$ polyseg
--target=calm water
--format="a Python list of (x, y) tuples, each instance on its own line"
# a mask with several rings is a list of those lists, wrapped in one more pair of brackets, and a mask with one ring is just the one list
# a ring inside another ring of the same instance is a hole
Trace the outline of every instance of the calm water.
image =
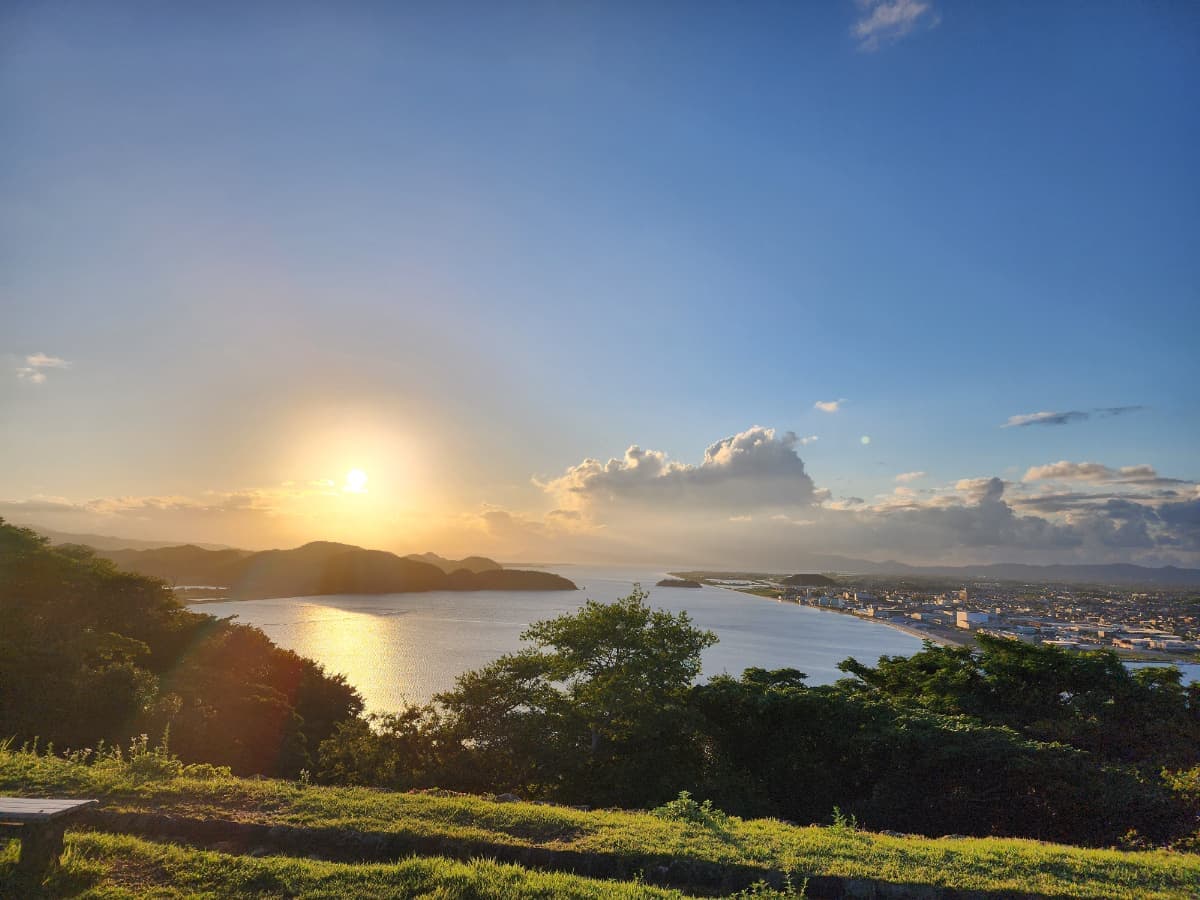
[(682, 589), (652, 587), (666, 573), (568, 566), (551, 569), (587, 589), (573, 592), (442, 592), (377, 595), (339, 595), (200, 604), (195, 609), (219, 616), (236, 615), (241, 623), (257, 626), (280, 645), (322, 662), (329, 672), (342, 673), (361, 691), (369, 711), (394, 711), (406, 701), (420, 703), (453, 686), (456, 676), (520, 647), (519, 634), (532, 622), (575, 610), (588, 598), (607, 602), (627, 594), (635, 581), (649, 588), (651, 605), (675, 611), (688, 610), (697, 625), (713, 630), (721, 641), (704, 653), (704, 674), (739, 673), (746, 667), (795, 667), (808, 674), (810, 684), (829, 683), (840, 677), (835, 664), (850, 655), (872, 664), (882, 654), (911, 654), (920, 648), (920, 640), (890, 627), (839, 614), (773, 601), (719, 588)]

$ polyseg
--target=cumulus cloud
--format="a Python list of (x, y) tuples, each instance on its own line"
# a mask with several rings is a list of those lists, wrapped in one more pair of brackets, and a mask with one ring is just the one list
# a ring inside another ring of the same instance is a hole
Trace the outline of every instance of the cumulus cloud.
[(845, 397), (840, 399), (827, 401), (815, 401), (814, 408), (823, 412), (832, 413), (838, 412), (841, 404), (846, 402)]
[(940, 21), (940, 17), (927, 0), (856, 0), (859, 16), (851, 30), (860, 50), (870, 52), (879, 49), (882, 45), (895, 42), (917, 31), (936, 27)]
[(39, 352), (28, 355), (24, 358), (24, 365), (17, 367), (16, 372), (18, 379), (36, 384), (44, 383), (47, 377), (44, 369), (61, 369), (68, 368), (71, 364), (66, 360)]
[(547, 492), (559, 498), (561, 507), (577, 508), (581, 505), (625, 503), (677, 507), (733, 507), (743, 510), (757, 507), (813, 504), (815, 488), (796, 449), (801, 439), (791, 431), (778, 435), (774, 429), (757, 426), (715, 442), (707, 448), (699, 465), (669, 460), (664, 452), (631, 445), (621, 459), (586, 459), (552, 480), (536, 483)]
[(819, 438), (817, 435), (809, 435), (811, 436), (800, 437), (797, 441), (802, 445), (808, 445), (817, 442)]
[(579, 510), (586, 521), (610, 526), (609, 534), (629, 539), (627, 546), (701, 564), (758, 565), (788, 568), (815, 553), (928, 562), (1024, 561), (1131, 561), (1200, 563), (1200, 487), (1175, 479), (1166, 479), (1148, 465), (1113, 467), (1101, 464), (1061, 462), (1032, 468), (1026, 478), (1013, 482), (995, 476), (965, 477), (941, 486), (916, 487), (928, 474), (920, 471), (899, 473), (894, 490), (868, 501), (852, 496), (833, 497), (829, 489), (815, 485), (796, 452), (800, 439), (758, 426), (710, 445), (699, 465), (672, 461), (663, 453), (634, 446), (621, 458), (607, 461), (587, 460), (540, 486), (565, 508)]

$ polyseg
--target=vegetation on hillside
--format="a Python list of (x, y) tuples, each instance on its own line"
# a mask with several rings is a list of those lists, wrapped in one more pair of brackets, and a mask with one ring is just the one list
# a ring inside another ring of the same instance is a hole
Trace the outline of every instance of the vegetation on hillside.
[[(183, 767), (161, 752), (139, 747), (133, 754), (108, 751), (85, 761), (0, 748), (0, 792), (100, 797), (105, 810), (127, 815), (132, 823), (152, 816), (268, 826), (266, 832), (309, 828), (303, 853), (322, 856), (361, 840), (363, 848), (379, 846), (383, 835), (439, 848), (438, 856), (544, 860), (541, 867), (565, 866), (626, 873), (622, 878), (666, 879), (699, 888), (705, 872), (743, 868), (749, 878), (793, 883), (836, 877), (987, 891), (1015, 891), (1053, 897), (1188, 898), (1200, 884), (1200, 855), (1165, 851), (1131, 852), (1086, 849), (1015, 839), (939, 838), (878, 834), (856, 828), (847, 816), (837, 825), (798, 827), (775, 820), (744, 820), (683, 797), (655, 812), (589, 811), (523, 802), (506, 803), (443, 791), (396, 793), (363, 788), (322, 787), (295, 781), (241, 779), (205, 766)], [(281, 852), (268, 842), (249, 857), (162, 846), (123, 836), (70, 834), (67, 878), (79, 883), (164, 887), (173, 877), (181, 890), (255, 896), (252, 891), (311, 895), (376, 896), (415, 882), (449, 896), (489, 896), (490, 885), (510, 885), (513, 896), (676, 896), (637, 884), (590, 880), (482, 863), (459, 864), (435, 858), (390, 865), (348, 865), (263, 855)], [(321, 844), (327, 828), (337, 829), (336, 846)], [(11, 852), (0, 860), (0, 879), (11, 861)], [(426, 881), (407, 882), (414, 872), (424, 872)]]
[(157, 742), (169, 733), (172, 748), (185, 759), (230, 766), (235, 772), (292, 775), (317, 765), (317, 748), (337, 727), (362, 712), (362, 699), (343, 677), (327, 675), (315, 662), (275, 646), (261, 631), (185, 610), (160, 581), (116, 570), (113, 564), (78, 546), (50, 547), (43, 537), (0, 521), (0, 736), (26, 741), (36, 738), (63, 748), (125, 743), (144, 732)]

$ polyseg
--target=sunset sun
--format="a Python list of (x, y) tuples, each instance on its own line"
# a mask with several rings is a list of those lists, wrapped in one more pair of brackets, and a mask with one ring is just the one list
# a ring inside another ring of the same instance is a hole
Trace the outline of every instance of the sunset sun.
[(343, 491), (350, 493), (366, 493), (366, 485), (368, 481), (368, 476), (363, 470), (356, 468), (352, 468), (346, 473)]

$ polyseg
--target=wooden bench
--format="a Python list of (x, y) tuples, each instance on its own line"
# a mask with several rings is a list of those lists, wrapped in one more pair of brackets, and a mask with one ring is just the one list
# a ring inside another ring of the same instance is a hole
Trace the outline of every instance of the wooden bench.
[(63, 834), (70, 819), (86, 808), (96, 804), (96, 800), (53, 799), (0, 797), (0, 833), (13, 832), (21, 839), (21, 846), (17, 869), (18, 874), (40, 882), (58, 863), (63, 847)]

